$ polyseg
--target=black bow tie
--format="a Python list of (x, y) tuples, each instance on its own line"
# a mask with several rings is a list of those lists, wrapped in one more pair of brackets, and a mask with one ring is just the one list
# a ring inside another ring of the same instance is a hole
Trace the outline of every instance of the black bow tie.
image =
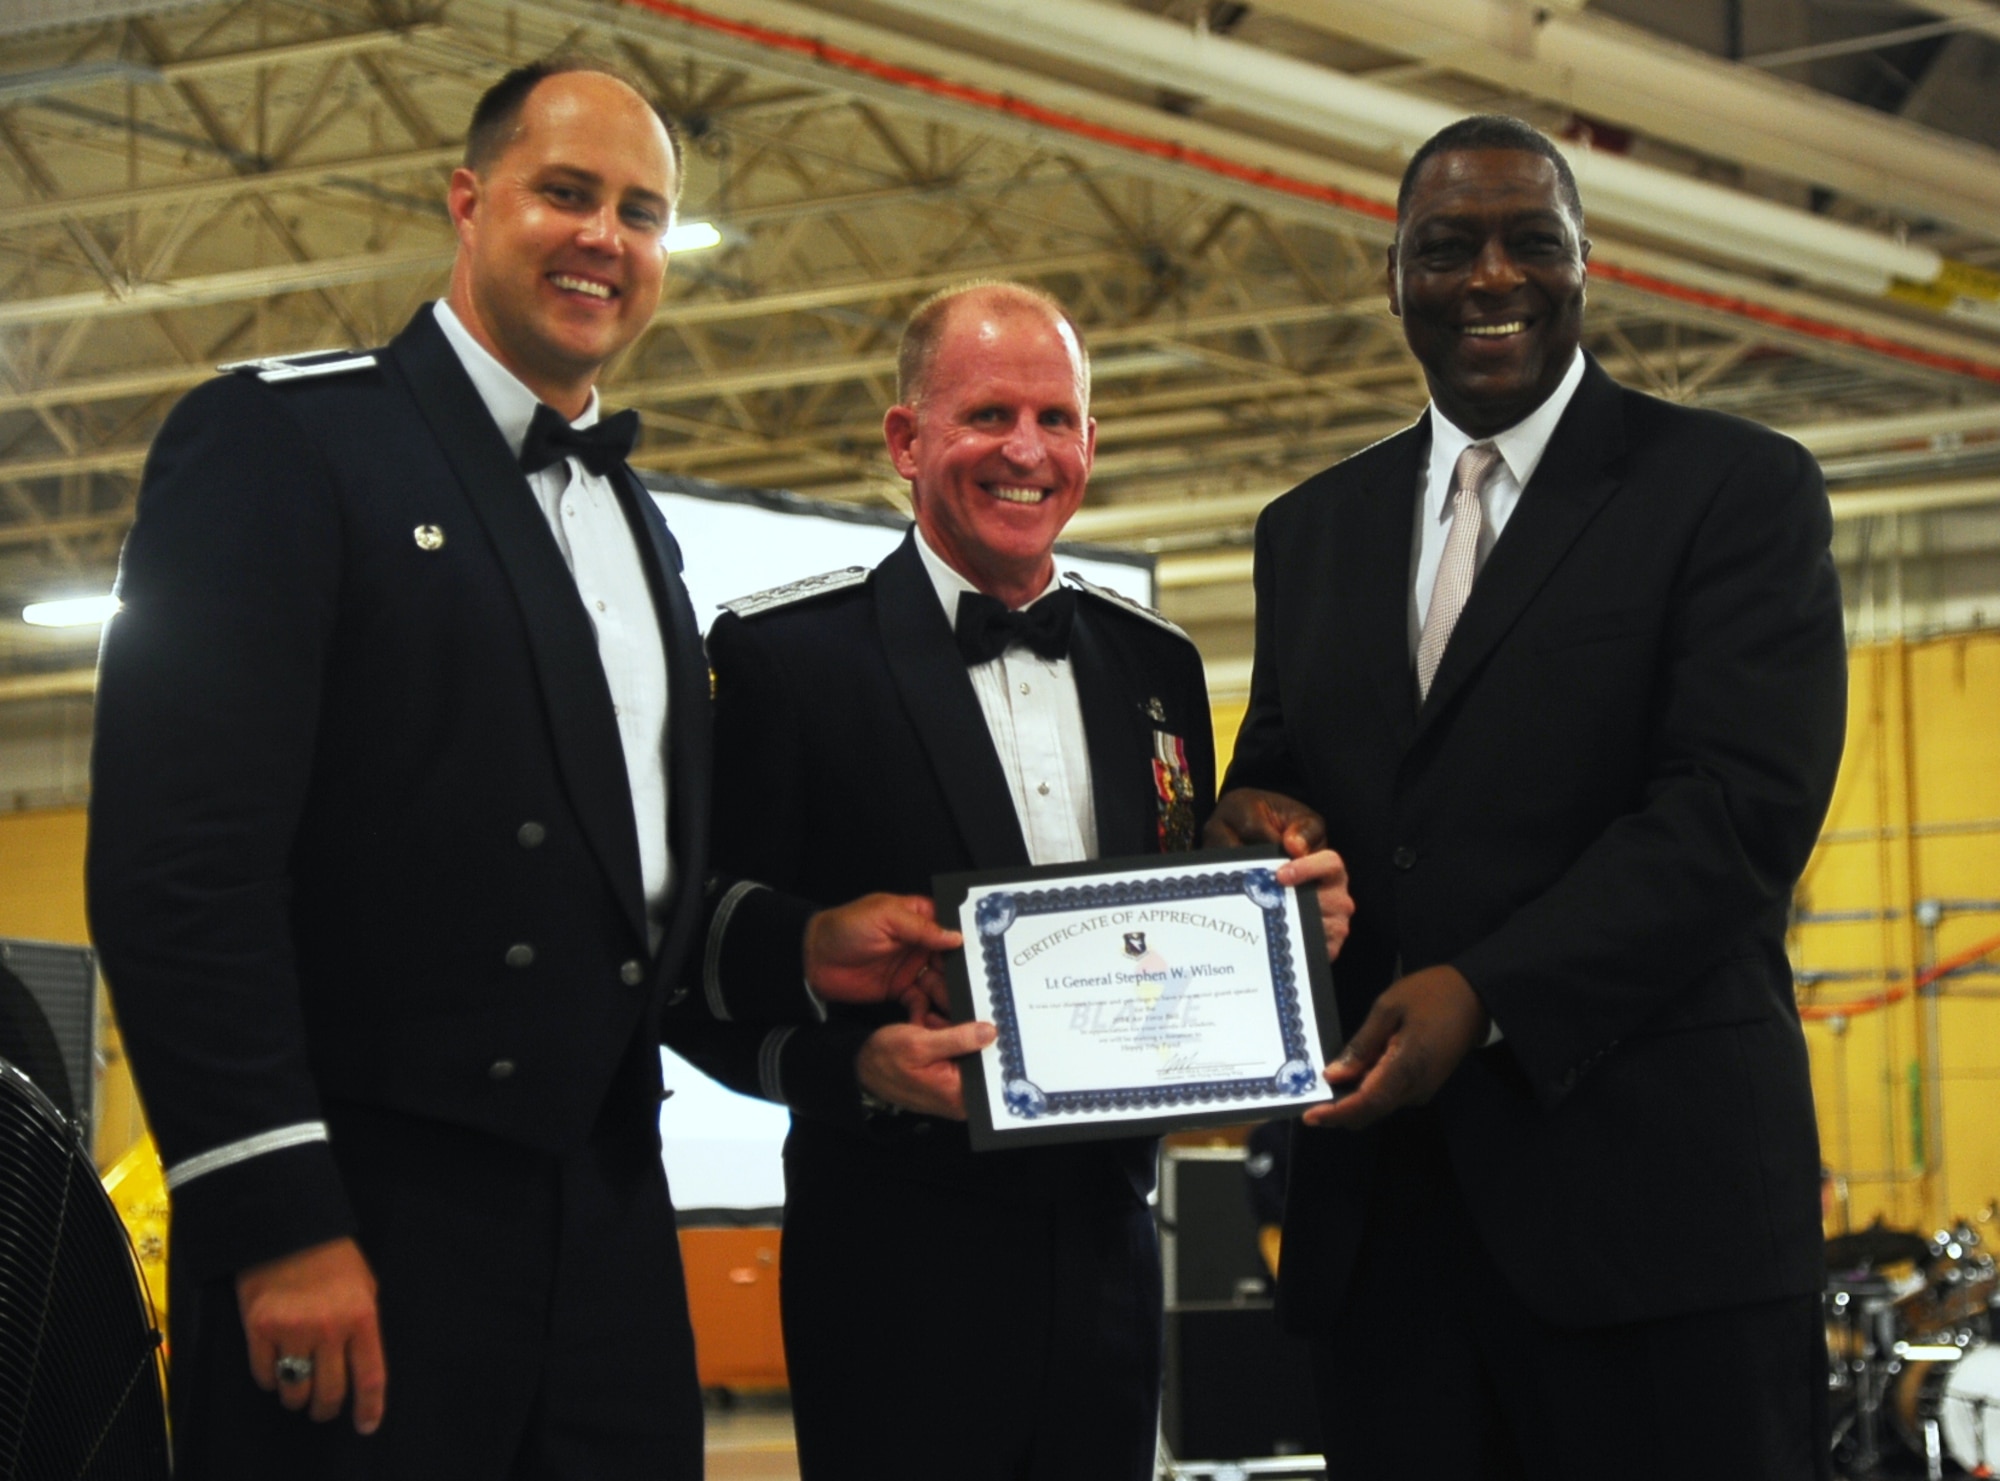
[(629, 456), (635, 444), (639, 425), (638, 412), (629, 409), (603, 419), (588, 429), (577, 429), (556, 410), (545, 404), (538, 404), (527, 432), (521, 452), (521, 463), (526, 472), (535, 473), (573, 455), (593, 473), (606, 478)]
[(1077, 599), (1073, 590), (1065, 587), (1048, 594), (1023, 611), (1011, 611), (997, 598), (974, 592), (960, 593), (954, 631), (961, 654), (968, 664), (984, 663), (999, 656), (1014, 642), (1024, 643), (1044, 659), (1060, 659), (1067, 655)]

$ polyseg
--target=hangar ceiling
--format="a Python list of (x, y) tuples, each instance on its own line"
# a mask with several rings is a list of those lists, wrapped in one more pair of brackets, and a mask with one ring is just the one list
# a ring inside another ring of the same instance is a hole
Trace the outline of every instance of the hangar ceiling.
[(1094, 351), (1100, 458), (1074, 536), (1160, 551), (1164, 605), (1201, 639), (1218, 690), (1241, 688), (1249, 642), (1248, 534), (1260, 505), (1301, 477), (1409, 422), (1426, 396), (1381, 294), (1390, 200), (1407, 148), (1449, 111), (1509, 111), (1577, 142), (1596, 251), (1587, 344), (1626, 383), (1783, 427), (1814, 447), (1832, 479), (1857, 623), (1936, 626), (2000, 616), (2000, 12), (1989, 0), (1573, 0), (1532, 7), (1514, 0), (624, 0), (0, 0), (0, 700), (87, 692), (94, 631), (24, 626), (24, 602), (107, 588), (150, 437), (175, 399), (221, 361), (382, 341), (443, 286), (453, 241), (440, 202), (474, 98), (508, 65), (559, 51), (613, 62), (648, 88), (689, 140), (684, 218), (714, 222), (722, 245), (676, 257), (659, 319), (607, 377), (607, 400), (642, 411), (644, 467), (879, 506), (902, 504), (878, 437), (901, 317), (928, 290), (973, 274), (1035, 280), (1073, 305)]

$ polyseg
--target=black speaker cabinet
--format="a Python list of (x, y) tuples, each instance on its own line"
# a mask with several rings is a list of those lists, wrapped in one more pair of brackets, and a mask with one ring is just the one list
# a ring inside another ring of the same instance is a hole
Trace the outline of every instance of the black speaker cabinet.
[(1240, 1460), (1320, 1454), (1321, 1446), (1307, 1347), (1280, 1329), (1258, 1249), (1243, 1148), (1169, 1148), (1162, 1157), (1159, 1209), (1167, 1307), (1163, 1427), (1170, 1454), (1181, 1460)]
[(1162, 1158), (1158, 1207), (1166, 1304), (1170, 1310), (1184, 1303), (1230, 1302), (1269, 1297), (1268, 1283), (1259, 1251), (1242, 1148), (1230, 1147), (1168, 1148)]
[(1238, 1460), (1323, 1454), (1322, 1439), (1313, 1397), (1307, 1346), (1281, 1331), (1276, 1314), (1268, 1303), (1171, 1309), (1166, 1318), (1166, 1376), (1162, 1422), (1169, 1451), (1178, 1459)]
[[(66, 1112), (72, 1111), (86, 1148), (94, 1131), (97, 969), (95, 951), (81, 946), (0, 938), (0, 967), (25, 987), (53, 1033), (72, 1104), (60, 1107)], [(45, 1090), (55, 1101), (63, 1099), (52, 1091)]]

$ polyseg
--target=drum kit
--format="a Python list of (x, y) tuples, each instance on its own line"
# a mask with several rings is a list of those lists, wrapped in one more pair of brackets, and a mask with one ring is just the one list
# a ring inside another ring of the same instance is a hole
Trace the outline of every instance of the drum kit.
[(1920, 1474), (1930, 1481), (1953, 1475), (2000, 1476), (2000, 1342), (1995, 1342), (1994, 1309), (2000, 1305), (2000, 1269), (1970, 1224), (1962, 1221), (1929, 1238), (1879, 1228), (1828, 1242), (1830, 1274), (1825, 1298), (1836, 1473), (1849, 1481), (1881, 1481)]

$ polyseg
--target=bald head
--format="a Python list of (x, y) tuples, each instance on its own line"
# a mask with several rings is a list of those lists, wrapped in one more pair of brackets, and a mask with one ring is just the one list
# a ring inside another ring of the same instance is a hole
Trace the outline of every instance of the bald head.
[[(545, 82), (556, 77), (577, 79), (569, 87), (612, 96), (624, 105), (623, 93), (654, 116), (664, 137), (672, 166), (673, 198), (678, 201), (683, 165), (680, 136), (671, 120), (646, 100), (630, 79), (610, 70), (587, 63), (545, 59), (510, 70), (480, 97), (468, 126), (465, 143), (464, 167), (482, 174), (520, 135), (529, 98)], [(616, 84), (615, 88), (605, 89), (594, 79)]]

